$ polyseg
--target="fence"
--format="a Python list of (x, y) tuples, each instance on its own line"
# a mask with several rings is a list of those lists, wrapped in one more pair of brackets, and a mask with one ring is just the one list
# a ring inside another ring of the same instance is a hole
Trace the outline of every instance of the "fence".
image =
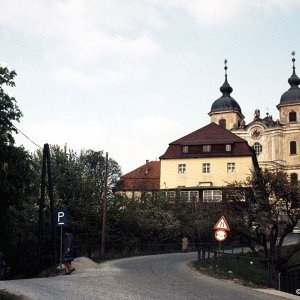
[(300, 266), (299, 264), (292, 267), (290, 268), (294, 268), (296, 269), (292, 270), (282, 273), (280, 273), (279, 278), (279, 290), (282, 291), (289, 293), (294, 294), (300, 295)]
[[(181, 242), (163, 243), (136, 243), (131, 243), (122, 244), (112, 243), (107, 243), (105, 246), (105, 250), (106, 256), (112, 256), (117, 254), (126, 256), (127, 255), (155, 254), (162, 253), (178, 252), (181, 251)], [(95, 245), (77, 245), (75, 248), (75, 252), (76, 256), (86, 256), (90, 258), (95, 258), (100, 256), (101, 244)], [(196, 251), (199, 249), (216, 249), (217, 244), (205, 243), (190, 243), (188, 251)], [(230, 244), (223, 243), (222, 248), (223, 251), (230, 249), (238, 249), (244, 251), (244, 245), (239, 245), (233, 246)]]
[(203, 248), (198, 250), (198, 261), (200, 265), (205, 266), (211, 266), (214, 272), (227, 277), (231, 277), (233, 279), (243, 279), (256, 284), (261, 285), (266, 285), (271, 286), (271, 266), (268, 259), (265, 259), (253, 256), (247, 255), (243, 252), (249, 249), (244, 246), (237, 247), (224, 247), (221, 251), (209, 248)]

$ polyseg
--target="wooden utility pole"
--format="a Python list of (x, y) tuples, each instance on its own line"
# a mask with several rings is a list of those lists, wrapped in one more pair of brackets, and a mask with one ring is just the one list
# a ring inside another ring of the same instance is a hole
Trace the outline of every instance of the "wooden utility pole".
[(43, 161), (42, 165), (41, 184), (41, 194), (39, 206), (39, 225), (38, 248), (37, 270), (39, 274), (41, 267), (41, 254), (42, 250), (43, 232), (43, 227), (44, 221), (43, 214), (45, 203), (46, 176), (46, 170), (47, 168), (48, 190), (48, 194), (50, 202), (51, 223), (52, 233), (52, 243), (53, 261), (53, 265), (57, 264), (56, 241), (56, 236), (54, 216), (54, 200), (53, 191), (52, 174), (51, 169), (50, 150), (49, 145), (45, 143), (43, 150)]
[(107, 201), (107, 190), (108, 172), (108, 152), (106, 152), (105, 164), (104, 183), (104, 190), (103, 205), (102, 224), (102, 234), (101, 251), (101, 255), (104, 255), (105, 253), (105, 247), (106, 229), (106, 219)]

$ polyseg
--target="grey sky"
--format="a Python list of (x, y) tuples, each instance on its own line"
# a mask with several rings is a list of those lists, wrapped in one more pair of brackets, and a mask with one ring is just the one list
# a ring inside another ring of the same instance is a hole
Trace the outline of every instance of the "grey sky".
[[(44, 143), (65, 145), (75, 150), (85, 149), (104, 150), (120, 164), (125, 173), (143, 164), (146, 159), (154, 160), (164, 153), (169, 143), (209, 123), (208, 113), (212, 103), (221, 95), (219, 88), (224, 80), (224, 58), (228, 59), (228, 80), (233, 89), (232, 97), (240, 104), (247, 123), (251, 121), (256, 108), (260, 108), (262, 115), (268, 112), (277, 120), (278, 116), (276, 106), (279, 102), (281, 94), (289, 88), (287, 81), (292, 72), (291, 51), (296, 50), (296, 70), (300, 75), (300, 41), (298, 32), (300, 27), (300, 1), (296, 0), (225, 0), (141, 0), (137, 1), (129, 0), (46, 0), (8, 1), (0, 0), (0, 60), (18, 73), (15, 88), (8, 91), (16, 97), (24, 116), (16, 126), (42, 147)], [(19, 134), (16, 142), (32, 152), (37, 147)]]

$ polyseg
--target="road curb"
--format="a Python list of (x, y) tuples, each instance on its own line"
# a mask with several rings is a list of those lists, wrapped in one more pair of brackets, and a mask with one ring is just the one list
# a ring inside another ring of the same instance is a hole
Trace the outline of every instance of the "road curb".
[(295, 299), (299, 300), (299, 296), (295, 295), (280, 291), (272, 289), (255, 289), (255, 290), (272, 295), (274, 295), (282, 297), (286, 299)]

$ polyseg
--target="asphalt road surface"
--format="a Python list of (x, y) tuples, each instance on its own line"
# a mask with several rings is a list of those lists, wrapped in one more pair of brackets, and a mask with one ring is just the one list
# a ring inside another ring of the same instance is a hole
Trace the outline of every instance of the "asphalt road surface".
[(131, 258), (111, 261), (100, 264), (100, 268), (92, 269), (77, 270), (71, 275), (46, 278), (4, 281), (0, 282), (0, 289), (6, 289), (9, 291), (14, 291), (31, 299), (45, 299), (49, 300), (66, 299), (97, 299), (118, 300), (125, 299), (136, 300), (140, 299), (185, 300), (201, 299), (206, 300), (214, 299), (219, 300), (246, 300), (250, 299), (273, 300), (282, 300), (282, 297), (268, 294), (223, 280), (218, 280), (204, 275), (193, 270), (187, 266), (187, 262), (196, 260), (198, 254), (194, 252), (192, 253), (180, 253), (148, 256)]

